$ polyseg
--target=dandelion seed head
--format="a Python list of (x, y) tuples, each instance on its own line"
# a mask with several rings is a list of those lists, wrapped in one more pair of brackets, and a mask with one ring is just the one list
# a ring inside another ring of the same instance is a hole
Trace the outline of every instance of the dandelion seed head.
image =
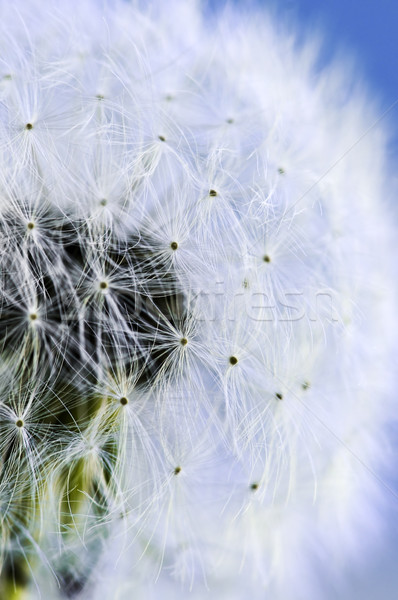
[(385, 425), (395, 414), (392, 375), (397, 323), (392, 282), (395, 231), (385, 201), (392, 193), (391, 177), (387, 177), (385, 136), (366, 96), (353, 85), (354, 75), (337, 63), (320, 70), (313, 46), (299, 43), (262, 10), (241, 17), (233, 6), (211, 16), (200, 2), (97, 2), (90, 0), (45, 3), (19, 0), (1, 6), (0, 151), (0, 553), (4, 564), (0, 579), (0, 597), (14, 595), (13, 576), (25, 597), (128, 598), (274, 598), (321, 597), (326, 587), (316, 583), (331, 574), (314, 562), (313, 549), (321, 546), (340, 571), (366, 545), (368, 525), (376, 520), (380, 484), (375, 477), (385, 456)]

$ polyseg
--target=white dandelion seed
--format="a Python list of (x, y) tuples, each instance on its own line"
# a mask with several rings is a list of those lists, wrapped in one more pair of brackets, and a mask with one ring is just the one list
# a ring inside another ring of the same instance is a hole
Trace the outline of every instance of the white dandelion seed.
[(333, 65), (319, 73), (313, 46), (301, 47), (264, 13), (243, 17), (233, 9), (209, 17), (200, 2), (110, 2), (105, 6), (93, 0), (68, 2), (23, 0), (0, 6), (0, 597), (8, 600), (69, 597), (87, 599), (209, 598), (294, 600), (319, 596), (322, 578), (337, 583), (347, 562), (369, 543), (387, 487), (381, 476), (386, 445), (385, 425), (393, 416), (391, 362), (397, 325), (392, 284), (394, 231), (388, 213), (389, 184), (386, 167), (386, 140), (367, 98), (351, 84), (343, 66)]

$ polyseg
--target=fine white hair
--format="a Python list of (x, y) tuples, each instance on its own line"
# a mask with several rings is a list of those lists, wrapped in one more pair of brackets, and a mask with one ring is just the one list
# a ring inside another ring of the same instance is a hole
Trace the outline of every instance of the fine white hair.
[(393, 358), (397, 326), (394, 285), (394, 234), (388, 203), (393, 190), (387, 164), (387, 142), (375, 105), (341, 62), (319, 69), (316, 42), (302, 43), (261, 9), (246, 13), (230, 7), (214, 14), (196, 1), (60, 1), (18, 0), (0, 5), (0, 563), (0, 594), (17, 599), (23, 586), (28, 599), (68, 597), (97, 600), (202, 598), (296, 600), (327, 596), (321, 585), (340, 586), (348, 560), (365, 560), (376, 535), (382, 536), (381, 512), (391, 493), (382, 479), (389, 446), (386, 425), (395, 416)]

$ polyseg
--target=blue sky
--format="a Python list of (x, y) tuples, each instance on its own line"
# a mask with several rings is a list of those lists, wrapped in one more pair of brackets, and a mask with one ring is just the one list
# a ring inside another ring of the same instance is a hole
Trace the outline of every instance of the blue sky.
[(285, 13), (290, 12), (298, 16), (299, 20), (308, 24), (318, 23), (322, 25), (325, 32), (329, 38), (328, 43), (333, 45), (344, 44), (351, 47), (360, 60), (370, 81), (391, 100), (397, 98), (398, 84), (398, 38), (397, 34), (398, 18), (398, 3), (394, 0), (280, 0), (276, 3)]
[[(251, 4), (275, 8), (280, 16), (289, 23), (296, 23), (310, 35), (312, 30), (323, 33), (325, 55), (331, 56), (339, 50), (343, 50), (356, 59), (358, 78), (367, 82), (370, 92), (379, 100), (380, 114), (389, 109), (398, 98), (398, 0), (208, 0), (212, 6), (219, 7), (230, 1), (248, 10)], [(383, 120), (390, 130), (394, 153), (398, 156), (398, 103), (390, 110)]]
[[(363, 76), (380, 102), (381, 109), (388, 109), (398, 98), (398, 0), (275, 0), (278, 10), (288, 19), (295, 19), (309, 29), (314, 28), (322, 30), (325, 38), (325, 48), (332, 53), (335, 49), (344, 48), (356, 58), (359, 69), (358, 76)], [(394, 141), (394, 148), (398, 152), (398, 104), (386, 115), (386, 122), (392, 130)]]

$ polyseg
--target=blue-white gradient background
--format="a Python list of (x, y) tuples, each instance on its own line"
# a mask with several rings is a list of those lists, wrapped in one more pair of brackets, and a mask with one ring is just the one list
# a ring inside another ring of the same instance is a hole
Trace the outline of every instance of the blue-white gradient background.
[[(304, 27), (308, 33), (313, 29), (317, 32), (321, 31), (325, 41), (324, 54), (331, 56), (337, 51), (346, 51), (348, 55), (355, 58), (358, 68), (358, 78), (366, 82), (373, 94), (379, 101), (381, 110), (391, 109), (382, 121), (391, 127), (395, 151), (398, 153), (398, 2), (394, 0), (276, 0), (271, 3), (287, 21), (296, 22)], [(259, 5), (265, 5), (269, 2), (260, 0)]]
[[(343, 54), (354, 59), (356, 66), (355, 75), (369, 91), (369, 95), (377, 101), (381, 124), (388, 130), (391, 137), (390, 151), (392, 187), (397, 187), (398, 165), (398, 0), (276, 0), (273, 4), (281, 17), (291, 24), (304, 28), (305, 35), (310, 35), (311, 31), (320, 32), (324, 41), (324, 59), (328, 60), (337, 53), (340, 59)], [(387, 474), (382, 477), (386, 487), (381, 483), (382, 493), (391, 498), (391, 509), (385, 516), (390, 529), (385, 535), (385, 547), (366, 572), (347, 564), (347, 573), (350, 584), (343, 598), (336, 591), (336, 600), (396, 600), (398, 596), (398, 478)], [(396, 435), (396, 449), (393, 455), (397, 457), (392, 469), (398, 470), (398, 435)], [(398, 199), (392, 209), (392, 217), (398, 221)], [(325, 591), (325, 598), (330, 594)]]
[[(280, 16), (292, 25), (297, 24), (308, 36), (313, 31), (321, 35), (324, 42), (323, 52), (325, 61), (338, 54), (339, 58), (346, 55), (355, 61), (356, 68), (354, 74), (369, 92), (370, 97), (376, 100), (381, 124), (390, 133), (391, 187), (397, 189), (398, 173), (398, 0), (276, 0), (272, 4)], [(380, 483), (382, 494), (390, 498), (391, 508), (385, 516), (387, 524), (385, 536), (385, 546), (382, 552), (378, 553), (372, 565), (366, 571), (347, 565), (349, 585), (343, 597), (336, 591), (335, 600), (397, 600), (398, 596), (398, 475), (394, 477), (394, 470), (398, 472), (398, 433), (395, 431), (395, 450), (391, 454), (392, 473), (382, 475), (384, 484)], [(391, 208), (393, 217), (398, 224), (398, 196)], [(325, 597), (330, 598), (330, 590), (325, 590)]]
[[(398, 0), (231, 0), (244, 11), (256, 6), (263, 6), (277, 13), (279, 19), (294, 30), (298, 29), (303, 39), (310, 38), (315, 34), (323, 43), (321, 63), (326, 63), (335, 57), (341, 60), (354, 61), (355, 67), (353, 76), (364, 88), (376, 104), (379, 123), (390, 135), (390, 147), (391, 190), (398, 190)], [(379, 483), (382, 494), (390, 507), (383, 515), (385, 519), (384, 546), (374, 553), (372, 564), (366, 569), (350, 564), (346, 564), (346, 573), (342, 574), (347, 583), (345, 591), (330, 589), (330, 583), (326, 585), (324, 598), (307, 598), (312, 600), (398, 600), (398, 428), (392, 424), (394, 446), (390, 454), (391, 472), (381, 474)], [(391, 194), (391, 218), (395, 219), (398, 229), (398, 194)], [(229, 0), (209, 0), (211, 6), (217, 10), (228, 4)], [(397, 381), (398, 385), (398, 360), (397, 356)], [(397, 250), (397, 274), (398, 270), (398, 254)], [(363, 548), (365, 554), (369, 549)]]

